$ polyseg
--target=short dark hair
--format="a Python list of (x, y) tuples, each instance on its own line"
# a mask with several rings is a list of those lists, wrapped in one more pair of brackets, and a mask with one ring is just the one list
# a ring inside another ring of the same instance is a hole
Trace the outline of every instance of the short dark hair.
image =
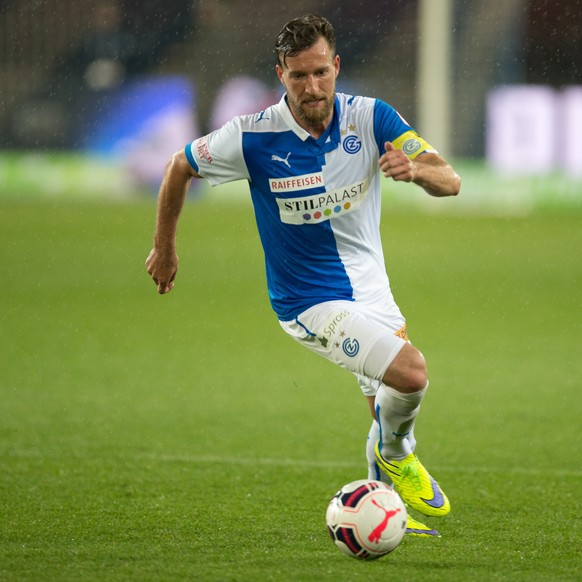
[(324, 17), (312, 14), (307, 15), (291, 20), (282, 28), (277, 37), (275, 45), (275, 52), (277, 59), (277, 63), (281, 66), (285, 65), (286, 57), (290, 56), (292, 57), (309, 48), (315, 44), (321, 37), (325, 38), (329, 45), (333, 54), (335, 54), (336, 46), (336, 40), (334, 28), (328, 20)]

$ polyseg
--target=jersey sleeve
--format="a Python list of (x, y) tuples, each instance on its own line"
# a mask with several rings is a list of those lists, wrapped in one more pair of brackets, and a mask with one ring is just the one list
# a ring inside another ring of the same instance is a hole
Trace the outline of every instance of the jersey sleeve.
[(396, 149), (401, 149), (409, 158), (413, 159), (422, 153), (428, 152), (433, 153), (438, 153), (435, 149), (416, 133), (415, 131), (395, 109), (383, 101), (377, 98), (374, 109), (374, 133), (380, 155), (385, 151), (384, 143), (390, 140)]
[(243, 179), (249, 179), (248, 169), (244, 160), (242, 145), (242, 128), (239, 120), (235, 118), (217, 130), (192, 142), (185, 147), (185, 155), (194, 169), (200, 176), (207, 179), (212, 186)]

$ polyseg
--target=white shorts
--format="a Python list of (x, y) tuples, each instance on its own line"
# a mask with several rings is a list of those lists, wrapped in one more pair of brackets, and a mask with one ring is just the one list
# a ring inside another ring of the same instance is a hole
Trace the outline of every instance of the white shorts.
[(344, 300), (325, 302), (312, 307), (300, 314), (295, 320), (280, 322), (281, 327), (294, 339), (312, 351), (349, 370), (355, 374), (365, 396), (374, 396), (387, 369), (407, 341), (405, 320), (391, 298), (374, 302), (344, 301)]

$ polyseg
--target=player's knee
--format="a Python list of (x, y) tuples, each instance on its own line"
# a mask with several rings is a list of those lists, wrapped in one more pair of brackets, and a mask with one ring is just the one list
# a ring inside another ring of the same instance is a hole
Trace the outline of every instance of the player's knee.
[(417, 392), (424, 389), (428, 383), (427, 370), (425, 362), (421, 355), (421, 358), (409, 367), (404, 373), (401, 387), (401, 391), (409, 393)]
[(422, 390), (428, 386), (428, 380), (426, 366), (425, 364), (424, 366), (411, 370), (408, 375), (407, 379), (408, 381), (406, 387), (405, 385), (406, 392), (417, 392)]
[(415, 365), (414, 378), (413, 385), (415, 389), (414, 391), (419, 391), (425, 389), (428, 385), (428, 373), (427, 368), (426, 361), (424, 357), (421, 352), (417, 350), (417, 354), (418, 356)]
[(421, 352), (408, 343), (401, 351), (384, 375), (383, 382), (401, 392), (410, 393), (417, 392), (427, 387), (428, 383), (428, 379), (426, 362)]

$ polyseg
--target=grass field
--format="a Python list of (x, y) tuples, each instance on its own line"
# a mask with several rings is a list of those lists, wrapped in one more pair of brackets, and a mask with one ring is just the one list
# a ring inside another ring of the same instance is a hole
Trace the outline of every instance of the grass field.
[(371, 563), (353, 561), (334, 549), (323, 524), (327, 501), (343, 483), (365, 476), (364, 448), (369, 422), (365, 404), (351, 375), (301, 349), (282, 333), (267, 303), (262, 258), (250, 206), (239, 201), (205, 199), (187, 205), (179, 235), (180, 270), (175, 291), (160, 297), (143, 269), (153, 230), (154, 202), (0, 201), (0, 256), (4, 280), (0, 294), (0, 579), (4, 581), (181, 580), (219, 581), (486, 580), (581, 580), (582, 398), (582, 212), (552, 212), (510, 217), (486, 217), (385, 211), (383, 226), (386, 256), (396, 298), (408, 319), (411, 337), (428, 358), (431, 387), (417, 425), (418, 453), (448, 493), (454, 510), (445, 519), (427, 519), (443, 533), (439, 540), (406, 539), (393, 555)]

